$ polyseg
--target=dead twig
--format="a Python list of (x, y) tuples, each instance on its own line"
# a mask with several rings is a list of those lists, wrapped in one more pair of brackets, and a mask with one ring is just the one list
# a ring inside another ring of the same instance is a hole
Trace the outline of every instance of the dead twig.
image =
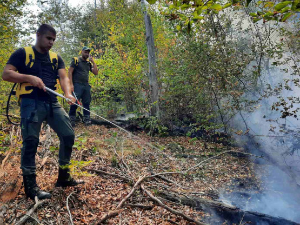
[(125, 162), (124, 157), (124, 141), (122, 138), (121, 149), (121, 155), (122, 153), (121, 159), (122, 163), (125, 167), (128, 173), (131, 174), (130, 170), (129, 169), (129, 168)]
[(66, 201), (66, 205), (67, 209), (70, 219), (70, 223), (73, 225), (74, 223), (73, 222), (72, 215), (69, 208), (68, 203), (68, 201), (69, 197), (76, 191), (71, 192), (73, 193), (69, 193), (71, 194), (67, 197)]
[(9, 157), (12, 151), (12, 149), (10, 149), (7, 153), (5, 158), (3, 160), (1, 166), (1, 170), (5, 169), (4, 168), (5, 163)]
[(180, 225), (174, 221), (170, 219), (167, 219), (167, 221), (173, 224), (178, 225)]
[(23, 216), (15, 225), (20, 225), (25, 224), (26, 221), (30, 218), (31, 218), (31, 214), (35, 212), (36, 209), (45, 203), (44, 199), (43, 201), (39, 201), (36, 196), (35, 202), (36, 202), (34, 206), (26, 213), (27, 214)]
[(160, 175), (156, 176), (162, 180), (166, 181), (166, 182), (174, 184), (179, 187), (183, 189), (188, 189), (184, 187), (179, 184), (176, 183), (176, 182), (169, 179)]
[(128, 203), (123, 206), (128, 207), (126, 206), (134, 208), (140, 208), (145, 210), (149, 210), (153, 209), (154, 206), (150, 205), (135, 204)]
[(112, 211), (102, 217), (98, 223), (98, 224), (102, 224), (104, 222), (108, 219), (116, 216), (124, 210), (125, 209), (122, 209), (118, 210)]
[(121, 210), (119, 210), (124, 204), (126, 200), (132, 196), (141, 183), (146, 177), (147, 176), (143, 176), (141, 177), (140, 177), (138, 181), (137, 181), (128, 195), (123, 199), (122, 200), (118, 205), (119, 206), (117, 206), (115, 211), (112, 211), (103, 216), (100, 221), (99, 224), (104, 222), (106, 220), (112, 217), (116, 216), (121, 212), (123, 211)]
[(94, 172), (98, 174), (106, 175), (118, 178), (128, 182), (131, 181), (132, 181), (132, 180), (126, 177), (116, 174), (110, 173), (100, 170), (90, 169), (86, 169), (87, 171)]
[(142, 182), (145, 178), (148, 178), (145, 176), (141, 176), (143, 177), (140, 177), (138, 181), (137, 181), (128, 195), (123, 199), (122, 200), (118, 205), (116, 209), (117, 209), (121, 208), (127, 199), (131, 197), (138, 187)]
[(159, 199), (152, 195), (152, 193), (145, 188), (143, 184), (141, 184), (141, 187), (144, 192), (155, 202), (162, 207), (166, 209), (170, 212), (174, 214), (182, 217), (186, 220), (190, 222), (193, 222), (198, 225), (207, 225), (207, 224), (197, 221), (181, 212), (173, 209), (162, 203)]

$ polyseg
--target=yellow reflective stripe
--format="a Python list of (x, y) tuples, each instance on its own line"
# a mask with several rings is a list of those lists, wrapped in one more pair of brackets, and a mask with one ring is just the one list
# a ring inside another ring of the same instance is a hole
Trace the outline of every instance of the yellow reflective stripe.
[[(35, 55), (32, 47), (24, 47), (26, 55), (25, 64), (27, 67), (28, 65), (30, 69), (32, 66), (33, 66), (35, 58)], [(32, 61), (30, 62), (30, 56), (32, 57)], [(30, 63), (30, 65), (28, 64)]]

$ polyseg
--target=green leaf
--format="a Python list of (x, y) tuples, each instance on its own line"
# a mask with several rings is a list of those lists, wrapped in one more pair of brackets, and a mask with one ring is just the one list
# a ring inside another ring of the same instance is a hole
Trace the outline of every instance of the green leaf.
[(195, 0), (195, 4), (196, 6), (200, 6), (203, 5), (203, 1), (201, 0)]
[(148, 0), (146, 1), (150, 4), (154, 4), (157, 0)]
[(197, 13), (199, 16), (202, 12), (202, 7), (198, 7), (195, 11), (194, 13)]
[(186, 4), (184, 4), (181, 6), (181, 10), (184, 10), (190, 8), (190, 5)]
[(210, 8), (214, 10), (218, 11), (222, 10), (222, 6), (219, 4), (213, 4)]
[(291, 4), (291, 1), (285, 1), (280, 3), (279, 3), (273, 8), (277, 11), (279, 11), (284, 8), (288, 5)]
[(284, 8), (279, 12), (284, 13), (288, 11), (290, 11), (291, 7), (288, 6)]
[(274, 6), (274, 2), (266, 2), (264, 6), (264, 8), (269, 8)]
[(254, 17), (253, 20), (254, 23), (258, 22), (260, 19), (261, 18)]
[(179, 0), (173, 0), (173, 4), (177, 7), (179, 7), (180, 3), (179, 4)]
[(257, 17), (257, 14), (255, 13), (250, 13), (249, 15), (253, 17)]
[(224, 9), (229, 7), (233, 4), (232, 3), (228, 3), (224, 5), (223, 8)]
[(292, 9), (291, 7), (292, 10), (296, 10), (298, 5), (300, 2), (300, 0), (295, 0), (292, 5)]
[(204, 17), (203, 16), (199, 16), (197, 15), (195, 16), (191, 19), (195, 21), (204, 19)]
[(246, 2), (246, 6), (248, 6), (251, 2), (253, 0), (247, 0)]
[(285, 14), (284, 14), (283, 18), (279, 21), (284, 22), (294, 14), (295, 13), (290, 12)]
[(203, 11), (208, 9), (208, 6), (203, 6), (202, 8), (202, 12)]
[(179, 32), (181, 29), (181, 25), (177, 25), (176, 28)]

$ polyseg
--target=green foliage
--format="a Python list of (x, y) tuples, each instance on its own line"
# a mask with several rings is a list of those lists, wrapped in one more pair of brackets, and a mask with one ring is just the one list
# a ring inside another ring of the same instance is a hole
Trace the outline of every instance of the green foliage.
[[(284, 22), (289, 18), (294, 15), (300, 11), (300, 0), (278, 2), (276, 5), (271, 1), (259, 1), (257, 2), (250, 0), (218, 1), (220, 0), (205, 1), (201, 0), (193, 1), (180, 1), (174, 0), (172, 1), (160, 1), (161, 5), (160, 9), (162, 14), (171, 20), (177, 20), (177, 23), (179, 23), (178, 28), (183, 26), (188, 28), (190, 21), (194, 21), (193, 22), (207, 18), (212, 14), (216, 14), (230, 7), (232, 9), (237, 11), (237, 13), (242, 9), (249, 8), (257, 12), (251, 14), (253, 21), (256, 22), (260, 20), (267, 21), (274, 20)], [(224, 12), (228, 14), (228, 9)]]
[(10, 140), (10, 135), (4, 132), (5, 131), (0, 131), (0, 152), (4, 153), (5, 152), (9, 149), (9, 146), (11, 141)]
[(160, 136), (167, 136), (168, 132), (168, 128), (162, 124), (161, 124), (159, 119), (157, 117), (151, 116), (145, 121), (144, 128), (148, 131), (148, 135), (153, 136), (156, 134), (158, 134)]
[[(25, 33), (20, 23), (23, 16), (22, 8), (23, 8), (27, 0), (7, 0), (5, 1), (0, 1), (0, 66), (0, 74), (2, 74), (4, 66), (9, 58), (10, 54), (14, 51), (19, 41), (20, 36)], [(4, 110), (6, 107), (7, 98), (12, 85), (12, 83), (6, 82), (0, 82), (0, 91), (3, 95), (0, 95), (0, 114), (4, 116)]]
[(72, 175), (81, 176), (91, 176), (90, 174), (85, 171), (83, 171), (83, 168), (91, 164), (94, 161), (81, 161), (71, 160), (69, 165), (66, 166), (69, 168)]

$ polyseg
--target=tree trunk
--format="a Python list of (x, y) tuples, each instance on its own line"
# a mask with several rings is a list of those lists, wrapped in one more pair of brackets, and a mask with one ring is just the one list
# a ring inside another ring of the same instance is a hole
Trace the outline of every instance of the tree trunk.
[(153, 31), (150, 17), (148, 14), (146, 9), (144, 0), (141, 0), (141, 3), (144, 16), (144, 20), (146, 29), (146, 41), (148, 52), (149, 72), (149, 76), (150, 96), (150, 105), (151, 103), (150, 110), (150, 115), (153, 116), (159, 116), (159, 112), (158, 91), (158, 85), (156, 73), (156, 66), (155, 49)]

